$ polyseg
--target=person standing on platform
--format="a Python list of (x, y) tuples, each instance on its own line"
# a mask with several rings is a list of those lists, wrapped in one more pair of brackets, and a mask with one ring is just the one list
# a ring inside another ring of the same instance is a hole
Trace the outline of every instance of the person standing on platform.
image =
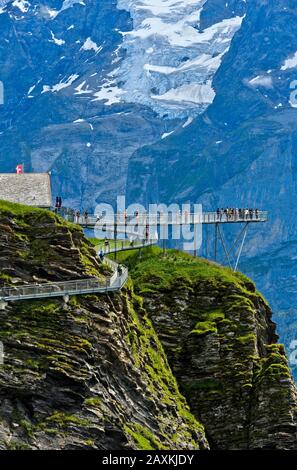
[(85, 225), (88, 225), (88, 219), (89, 215), (87, 209), (86, 211), (85, 209), (84, 214)]
[(106, 237), (104, 243), (105, 249), (105, 253), (109, 252), (110, 250), (110, 244), (108, 239)]

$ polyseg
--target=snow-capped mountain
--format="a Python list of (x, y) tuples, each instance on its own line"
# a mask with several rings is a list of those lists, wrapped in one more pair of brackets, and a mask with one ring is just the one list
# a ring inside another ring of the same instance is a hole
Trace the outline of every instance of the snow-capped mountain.
[(5, 90), (5, 103), (0, 108), (0, 162), (2, 171), (14, 171), (17, 163), (24, 162), (27, 171), (52, 171), (54, 194), (61, 194), (66, 204), (91, 210), (101, 201), (114, 202), (116, 194), (125, 192), (128, 159), (134, 151), (145, 142), (149, 143), (157, 140), (166, 132), (170, 132), (174, 122), (164, 123), (148, 108), (117, 103), (110, 107), (109, 102), (97, 98), (96, 94), (108, 79), (109, 74), (126, 53), (119, 49), (123, 39), (119, 31), (129, 31), (132, 25), (130, 16), (126, 11), (118, 9), (116, 0), (102, 0), (68, 1), (54, 0), (27, 2), (14, 0), (2, 5), (0, 20), (1, 35), (0, 48), (1, 79)]
[[(24, 0), (15, 0), (11, 2), (2, 1), (0, 13), (9, 15), (10, 21), (19, 22), (25, 27), (31, 22), (35, 25), (42, 20), (42, 36), (43, 46), (57, 62), (50, 73), (47, 66), (42, 76), (35, 81), (32, 75), (27, 97), (32, 98), (45, 93), (71, 93), (77, 96), (82, 95), (91, 100), (104, 102), (105, 106), (123, 102), (140, 104), (149, 107), (160, 115), (166, 114), (169, 118), (195, 116), (204, 110), (213, 101), (215, 94), (212, 84), (212, 80), (221, 63), (222, 58), (229, 48), (232, 38), (241, 25), (242, 17), (237, 15), (230, 18), (225, 18), (201, 30), (201, 15), (208, 0), (132, 0), (118, 0), (113, 14), (120, 15), (123, 10), (128, 12), (132, 21), (125, 25), (123, 29), (115, 28), (109, 35), (115, 32), (120, 40), (117, 48), (111, 48), (108, 42), (108, 37), (101, 35), (107, 28), (94, 24), (89, 37), (82, 29), (79, 15), (90, 17), (94, 14), (94, 3), (90, 1), (68, 0), (43, 3)], [(90, 63), (99, 63), (107, 53), (110, 57), (110, 67), (96, 67), (96, 72), (90, 74)], [(25, 31), (29, 38), (25, 41), (30, 48), (37, 37), (32, 31)], [(79, 56), (79, 70), (70, 70), (71, 64)], [(106, 9), (106, 0), (101, 0), (102, 7)]]
[(13, 171), (17, 163), (24, 161), (27, 170), (52, 172), (55, 193), (61, 194), (66, 204), (91, 210), (99, 201), (114, 202), (117, 194), (125, 193), (128, 161), (133, 152), (144, 145), (164, 139), (180, 127), (184, 128), (211, 103), (215, 95), (212, 83), (216, 71), (245, 13), (245, 3), (213, 0), (136, 0), (130, 1), (118, 0), (2, 0), (0, 14), (0, 77), (5, 87), (5, 105), (0, 107), (0, 161), (3, 171)]

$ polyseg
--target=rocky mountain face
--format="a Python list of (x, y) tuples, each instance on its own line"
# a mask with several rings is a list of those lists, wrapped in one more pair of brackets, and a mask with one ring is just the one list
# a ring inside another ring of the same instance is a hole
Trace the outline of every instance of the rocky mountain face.
[(142, 143), (151, 143), (159, 139), (163, 133), (171, 130), (175, 122), (163, 123), (150, 108), (122, 103), (117, 95), (118, 87), (110, 75), (119, 66), (125, 55), (125, 49), (120, 47), (123, 37), (120, 31), (130, 31), (132, 24), (128, 12), (118, 9), (116, 0), (105, 1), (89, 0), (84, 2), (53, 0), (48, 1), (9, 1), (1, 8), (0, 21), (1, 32), (0, 47), (1, 80), (4, 86), (4, 105), (0, 106), (1, 120), (0, 138), (1, 154), (0, 159), (2, 171), (14, 172), (17, 163), (25, 162), (25, 171), (52, 171), (53, 195), (61, 195), (68, 206), (92, 210), (100, 202), (114, 202), (116, 194), (125, 194), (127, 166), (129, 157)]
[[(185, 129), (179, 130), (165, 140), (136, 152), (131, 161), (128, 180), (131, 184), (128, 188), (130, 200), (140, 199), (145, 203), (155, 200), (162, 201), (200, 201), (206, 210), (214, 210), (218, 207), (257, 207), (270, 212), (270, 220), (268, 225), (251, 230), (244, 254), (245, 260), (241, 268), (252, 277), (271, 303), (276, 313), (281, 337), (289, 352), (292, 340), (296, 341), (294, 326), (296, 319), (296, 270), (294, 263), (296, 256), (296, 117), (296, 61), (297, 42), (295, 33), (297, 18), (295, 3), (289, 0), (270, 2), (263, 0), (248, 1), (246, 15), (239, 30), (234, 36), (231, 46), (213, 80), (213, 85), (216, 95), (213, 102), (204, 113)], [(231, 242), (231, 229), (227, 236)]]
[[(4, 345), (4, 364), (0, 366), (0, 449), (20, 449), (207, 449), (208, 445), (202, 425), (195, 420), (179, 390), (160, 342), (142, 306), (141, 299), (134, 294), (131, 283), (123, 292), (110, 296), (87, 296), (72, 298), (68, 305), (59, 300), (17, 302), (0, 313), (0, 340)], [(41, 211), (22, 208), (8, 204), (1, 204), (0, 217), (0, 233), (2, 248), (0, 258), (0, 275), (2, 285), (73, 279), (97, 275), (101, 277), (107, 275), (106, 269), (96, 261), (95, 252), (78, 227), (64, 223), (51, 214)]]
[(144, 300), (144, 306), (164, 347), (174, 374), (184, 395), (187, 399), (192, 412), (204, 425), (211, 449), (292, 449), (296, 448), (297, 430), (296, 424), (297, 410), (297, 399), (296, 390), (282, 344), (278, 344), (271, 309), (250, 280), (240, 274), (234, 274), (213, 264), (184, 255), (177, 251), (170, 251), (166, 259), (161, 258), (161, 250), (148, 253), (138, 260), (135, 256), (129, 263), (137, 292)]
[(2, 0), (0, 14), (0, 50), (1, 80), (4, 85), (4, 105), (0, 106), (1, 120), (0, 127), (1, 171), (14, 172), (16, 164), (24, 162), (26, 171), (52, 171), (53, 195), (61, 195), (68, 206), (92, 210), (101, 202), (114, 203), (117, 195), (125, 195), (128, 160), (138, 148), (165, 138), (174, 130), (189, 123), (214, 100), (212, 81), (233, 36), (240, 26), (244, 12), (245, 3), (207, 0), (174, 2), (170, 0), (159, 2), (152, 0), (87, 0), (83, 2), (72, 0)]
[[(114, 202), (116, 195), (127, 190), (129, 202), (202, 202), (205, 210), (220, 206), (256, 206), (270, 211), (270, 224), (251, 231), (242, 268), (254, 279), (273, 306), (279, 326), (278, 331), (288, 350), (296, 339), (294, 328), (296, 320), (296, 271), (294, 263), (296, 256), (296, 170), (294, 149), (296, 145), (296, 9), (294, 0), (236, 0), (176, 1), (132, 0), (84, 0), (48, 0), (44, 1), (0, 0), (0, 62), (5, 101), (0, 107), (1, 172), (14, 171), (16, 164), (24, 162), (26, 171), (52, 171), (54, 195), (60, 193), (68, 206), (92, 209), (99, 202)], [(46, 267), (30, 247), (36, 270), (32, 270), (31, 261), (22, 256), (25, 242), (31, 244), (30, 240), (16, 239), (10, 250), (11, 269), (4, 257), (2, 280), (11, 282), (10, 277), (25, 280), (65, 278), (90, 274), (85, 269), (85, 263), (93, 270), (94, 258), (82, 261), (80, 253), (71, 254), (63, 271), (56, 241), (54, 262), (47, 259)], [(67, 237), (67, 249), (83, 242)], [(251, 445), (249, 439), (233, 437), (235, 441)], [(11, 433), (21, 428), (10, 424)], [(132, 157), (127, 176), (128, 161)], [(5, 219), (4, 227), (11, 224)], [(50, 231), (52, 222), (46, 225)]]

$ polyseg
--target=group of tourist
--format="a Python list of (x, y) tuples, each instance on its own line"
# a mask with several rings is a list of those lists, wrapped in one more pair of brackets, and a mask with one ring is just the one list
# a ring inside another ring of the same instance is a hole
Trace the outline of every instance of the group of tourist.
[(59, 196), (57, 196), (56, 199), (55, 208), (55, 212), (59, 212), (60, 208), (61, 210), (62, 204), (62, 198)]
[(260, 212), (259, 209), (251, 209), (225, 208), (218, 208), (216, 213), (218, 222), (219, 221), (223, 221), (252, 220), (258, 220), (260, 216)]
[[(126, 227), (129, 223), (134, 225), (135, 230), (138, 230), (139, 225), (144, 224), (145, 228), (144, 234), (146, 242), (149, 238), (151, 225), (164, 222), (173, 223), (193, 223), (190, 216), (194, 215), (193, 220), (199, 223), (207, 222), (222, 222), (251, 221), (260, 220), (262, 212), (258, 209), (248, 208), (218, 208), (215, 213), (191, 214), (187, 211), (183, 212), (179, 211), (175, 213), (166, 213), (160, 212), (157, 216), (150, 219), (150, 214), (144, 213), (140, 214), (137, 210), (133, 215), (128, 215), (126, 211), (122, 214), (117, 214), (115, 221), (118, 224), (124, 223)], [(90, 219), (89, 213), (86, 209), (81, 213), (79, 210), (67, 209), (69, 217), (76, 223), (88, 226)], [(57, 196), (56, 201), (55, 212), (60, 213), (62, 205), (62, 199)], [(96, 223), (103, 221), (104, 223), (104, 216), (102, 215), (96, 217)], [(102, 228), (103, 232), (107, 230), (107, 225), (105, 221)]]
[(79, 224), (81, 221), (81, 216), (83, 219), (83, 221), (85, 225), (88, 225), (89, 214), (87, 210), (83, 211), (82, 215), (81, 212), (79, 210), (75, 212), (75, 220), (74, 218), (75, 223)]

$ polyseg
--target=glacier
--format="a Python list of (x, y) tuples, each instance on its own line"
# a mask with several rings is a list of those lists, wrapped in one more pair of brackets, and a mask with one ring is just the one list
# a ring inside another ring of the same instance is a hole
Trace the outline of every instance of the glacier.
[(245, 13), (245, 4), (240, 0), (105, 0), (0, 0), (0, 53), (1, 79), (5, 85), (6, 102), (1, 108), (0, 141), (3, 155), (0, 159), (3, 171), (13, 171), (18, 161), (24, 161), (28, 171), (52, 171), (53, 192), (62, 195), (66, 204), (92, 211), (98, 202), (114, 203), (118, 194), (124, 194), (126, 190), (128, 163), (134, 151), (146, 144), (168, 139), (181, 129), (191, 127), (194, 118), (210, 106), (216, 95), (214, 79)]
[(215, 96), (215, 91), (212, 85), (212, 80), (221, 63), (223, 56), (229, 49), (233, 36), (240, 27), (243, 17), (237, 16), (223, 19), (205, 29), (201, 29), (200, 17), (207, 0), (185, 0), (181, 1), (171, 0), (118, 0), (117, 8), (128, 10), (133, 20), (133, 29), (129, 31), (122, 31), (123, 41), (120, 47), (126, 51), (126, 55), (120, 66), (112, 72), (111, 76), (114, 80), (107, 88), (112, 90), (115, 86), (116, 81), (121, 81), (121, 93), (117, 94), (119, 100), (148, 106), (161, 116), (165, 115), (169, 118), (184, 118), (193, 117), (204, 111), (213, 101)]
[[(216, 72), (219, 68), (223, 57), (229, 49), (233, 36), (240, 27), (243, 16), (239, 16), (235, 11), (233, 17), (221, 18), (215, 23), (204, 28), (201, 22), (201, 17), (210, 0), (116, 0), (117, 10), (129, 12), (133, 27), (123, 30), (115, 29), (115, 33), (123, 37), (116, 49), (109, 51), (114, 67), (102, 75), (102, 68), (95, 74), (85, 75), (81, 77), (81, 82), (60, 87), (59, 84), (66, 81), (65, 76), (56, 83), (44, 83), (45, 77), (35, 86), (34, 93), (55, 92), (70, 88), (69, 92), (88, 95), (89, 100), (102, 101), (107, 107), (122, 102), (147, 106), (159, 115), (170, 119), (194, 117), (205, 110), (215, 99), (215, 91), (212, 82)], [(88, 0), (62, 0), (37, 4), (24, 0), (0, 0), (0, 6), (3, 12), (9, 3), (20, 12), (9, 13), (17, 21), (26, 19), (24, 15), (42, 17), (54, 26), (48, 26), (48, 41), (61, 48), (61, 60), (65, 60), (65, 50), (75, 48), (89, 53), (100, 54), (105, 46), (105, 41), (99, 44), (92, 36), (78, 39), (73, 44), (75, 24), (68, 25), (64, 30), (59, 28), (55, 31), (56, 22), (59, 16), (76, 6), (84, 7), (89, 12), (93, 4)], [(76, 70), (67, 76), (81, 76)], [(83, 83), (87, 88), (82, 91)]]

